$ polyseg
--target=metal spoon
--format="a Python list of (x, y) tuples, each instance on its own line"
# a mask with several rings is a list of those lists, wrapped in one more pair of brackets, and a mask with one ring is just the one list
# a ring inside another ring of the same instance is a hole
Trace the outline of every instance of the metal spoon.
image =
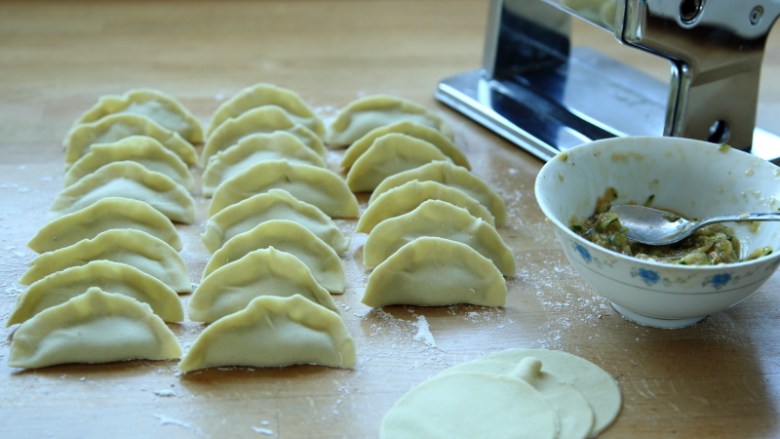
[(627, 229), (627, 237), (638, 242), (650, 245), (665, 245), (672, 244), (681, 240), (688, 236), (700, 227), (714, 223), (746, 221), (780, 221), (780, 212), (756, 213), (747, 213), (736, 215), (726, 215), (713, 217), (695, 221), (690, 221), (669, 212), (638, 205), (613, 205), (609, 211), (616, 213), (622, 226)]

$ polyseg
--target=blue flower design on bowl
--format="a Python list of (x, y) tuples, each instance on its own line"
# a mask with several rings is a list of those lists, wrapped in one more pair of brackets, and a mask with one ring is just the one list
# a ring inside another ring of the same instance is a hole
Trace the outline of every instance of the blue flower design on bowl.
[(592, 256), (588, 250), (584, 247), (578, 243), (575, 243), (575, 248), (577, 251), (586, 262), (589, 263), (592, 261)]
[(724, 286), (730, 282), (733, 276), (729, 273), (721, 273), (715, 275), (711, 278), (706, 281), (706, 284), (709, 284), (718, 289)]
[(655, 284), (659, 282), (661, 278), (658, 272), (654, 270), (643, 268), (633, 269), (631, 275), (634, 277), (638, 277), (644, 281), (646, 285), (650, 286)]

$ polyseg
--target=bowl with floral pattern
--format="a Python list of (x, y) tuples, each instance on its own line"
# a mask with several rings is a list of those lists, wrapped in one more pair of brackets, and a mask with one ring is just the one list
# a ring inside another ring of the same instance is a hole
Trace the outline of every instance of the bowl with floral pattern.
[(730, 147), (696, 140), (668, 137), (622, 137), (587, 143), (559, 154), (544, 165), (536, 180), (535, 193), (541, 209), (554, 226), (557, 239), (569, 261), (597, 292), (607, 298), (621, 315), (641, 325), (665, 328), (678, 328), (691, 325), (710, 315), (733, 306), (759, 290), (780, 265), (780, 222), (746, 223), (726, 223), (739, 256), (738, 261), (699, 265), (691, 265), (635, 254), (630, 255), (585, 238), (577, 225), (594, 214), (599, 200), (610, 194), (608, 201), (614, 204), (637, 203), (667, 210), (691, 218), (702, 218), (716, 215), (755, 212), (775, 212), (780, 210), (780, 168), (754, 155)]

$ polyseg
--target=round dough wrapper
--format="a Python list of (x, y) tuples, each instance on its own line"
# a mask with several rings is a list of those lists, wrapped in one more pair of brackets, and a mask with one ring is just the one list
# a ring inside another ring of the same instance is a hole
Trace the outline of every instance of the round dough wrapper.
[(538, 392), (526, 382), (504, 376), (473, 373), (458, 373), (434, 377), (408, 392), (386, 413), (380, 428), (380, 439), (431, 439), (474, 438), (478, 437), (493, 438), (527, 438), (540, 439), (557, 437), (558, 421), (556, 413)]
[(474, 363), (486, 363), (485, 368), (477, 367), (484, 374), (487, 370), (487, 363), (491, 363), (491, 370), (486, 373), (506, 375), (510, 374), (525, 357), (535, 357), (542, 361), (544, 371), (559, 378), (562, 382), (572, 385), (587, 400), (593, 411), (594, 417), (594, 423), (590, 437), (595, 437), (603, 431), (615, 420), (621, 409), (622, 401), (620, 389), (617, 383), (611, 375), (596, 365), (580, 357), (562, 351), (541, 349), (510, 349), (489, 354), (470, 362), (461, 364), (449, 369), (447, 373), (473, 370)]
[(592, 408), (584, 396), (571, 385), (564, 382), (558, 377), (547, 372), (546, 367), (540, 360), (534, 357), (524, 357), (516, 367), (507, 373), (507, 363), (495, 361), (472, 361), (444, 371), (439, 375), (463, 373), (480, 373), (489, 375), (508, 376), (525, 381), (541, 394), (548, 403), (557, 413), (560, 425), (559, 439), (584, 439), (591, 433), (594, 422), (594, 416)]

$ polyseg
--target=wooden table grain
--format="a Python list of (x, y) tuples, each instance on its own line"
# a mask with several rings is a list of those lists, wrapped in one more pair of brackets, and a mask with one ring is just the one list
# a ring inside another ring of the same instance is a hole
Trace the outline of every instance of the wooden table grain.
[[(506, 199), (510, 222), (501, 232), (513, 250), (520, 270), (509, 282), (509, 299), (503, 310), (461, 306), (426, 309), (407, 307), (372, 310), (358, 302), (367, 277), (352, 248), (344, 258), (349, 288), (335, 300), (357, 344), (358, 364), (354, 371), (306, 366), (274, 370), (242, 369), (209, 370), (180, 377), (173, 362), (137, 362), (90, 366), (62, 366), (30, 371), (13, 370), (6, 365), (12, 328), (4, 328), (0, 345), (0, 438), (188, 438), (193, 437), (376, 438), (381, 417), (406, 390), (448, 367), (495, 350), (520, 347), (562, 349), (600, 364), (620, 382), (624, 400), (622, 413), (603, 438), (780, 438), (780, 274), (773, 277), (751, 298), (690, 328), (672, 331), (644, 328), (622, 319), (573, 269), (563, 256), (534, 199), (533, 182), (543, 163), (434, 101), (433, 91), (438, 79), (479, 66), (488, 2), (468, 0), (178, 1), (126, 1), (34, 1), (0, 2), (0, 320), (5, 322), (22, 287), (16, 282), (34, 255), (25, 244), (45, 222), (47, 209), (63, 184), (62, 141), (73, 121), (103, 94), (117, 94), (136, 87), (155, 87), (176, 97), (206, 123), (221, 101), (247, 85), (267, 81), (294, 89), (325, 116), (360, 96), (382, 92), (412, 99), (438, 110), (456, 130), (458, 146), (467, 154), (476, 172)], [(778, 132), (780, 107), (778, 36), (769, 42), (759, 108), (759, 123)], [(600, 30), (577, 24), (576, 41), (619, 56), (663, 79), (669, 73), (666, 63), (621, 47)], [(204, 223), (206, 203), (198, 196), (199, 223), (179, 228), (185, 244), (182, 255), (196, 281), (209, 257), (198, 237)], [(186, 351), (202, 327), (187, 321), (173, 327)], [(355, 222), (343, 221), (339, 224), (350, 235)], [(330, 153), (331, 164), (338, 162), (338, 153)]]

